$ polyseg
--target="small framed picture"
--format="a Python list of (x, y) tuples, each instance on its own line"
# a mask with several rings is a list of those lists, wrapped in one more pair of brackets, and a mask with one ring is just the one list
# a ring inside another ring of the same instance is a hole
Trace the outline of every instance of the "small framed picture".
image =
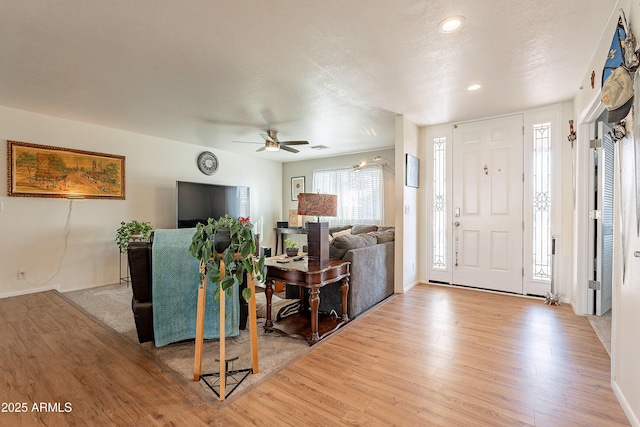
[(418, 158), (411, 155), (407, 153), (406, 156), (406, 186), (418, 188), (419, 186), (419, 174), (420, 162)]
[(306, 177), (303, 176), (299, 177), (292, 177), (291, 180), (291, 200), (293, 201), (297, 201), (298, 199), (298, 195), (305, 192), (305, 178)]

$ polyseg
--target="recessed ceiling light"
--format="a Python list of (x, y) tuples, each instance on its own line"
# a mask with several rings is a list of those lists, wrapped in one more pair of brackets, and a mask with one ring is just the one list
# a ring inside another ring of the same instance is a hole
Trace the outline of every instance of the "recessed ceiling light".
[(478, 84), (474, 84), (467, 87), (468, 92), (469, 91), (476, 91), (480, 89), (481, 87), (482, 86)]
[(453, 16), (445, 19), (438, 24), (438, 28), (440, 32), (447, 33), (451, 33), (460, 30), (464, 26), (466, 22), (466, 18), (462, 16)]

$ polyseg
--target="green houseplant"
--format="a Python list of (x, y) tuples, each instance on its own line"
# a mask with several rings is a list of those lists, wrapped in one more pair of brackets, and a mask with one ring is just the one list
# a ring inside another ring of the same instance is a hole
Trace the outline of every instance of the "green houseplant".
[[(190, 253), (204, 265), (204, 271), (200, 270), (200, 287), (206, 275), (211, 283), (215, 286), (215, 300), (219, 300), (221, 290), (229, 293), (232, 285), (241, 283), (245, 272), (249, 275), (254, 274), (257, 281), (265, 281), (265, 256), (257, 257), (253, 256), (256, 250), (253, 228), (249, 218), (242, 217), (235, 219), (228, 214), (216, 220), (209, 218), (206, 225), (198, 222), (190, 248)], [(243, 297), (248, 301), (251, 296), (251, 289), (247, 288), (243, 290)], [(220, 267), (220, 260), (224, 261), (224, 276), (221, 280), (222, 273)], [(225, 236), (226, 244), (221, 244), (221, 235)]]
[(126, 253), (129, 243), (135, 239), (148, 240), (153, 229), (149, 222), (145, 222), (134, 220), (131, 221), (126, 223), (122, 221), (119, 228), (117, 229), (115, 241), (119, 248), (121, 253)]
[(287, 238), (285, 241), (286, 249), (286, 253), (288, 257), (292, 257), (298, 255), (298, 247), (296, 242), (292, 240)]

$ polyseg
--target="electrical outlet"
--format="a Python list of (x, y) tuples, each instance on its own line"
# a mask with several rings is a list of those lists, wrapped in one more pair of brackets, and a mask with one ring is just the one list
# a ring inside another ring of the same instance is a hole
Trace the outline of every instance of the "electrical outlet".
[(17, 276), (18, 280), (22, 280), (26, 279), (26, 270), (18, 270), (18, 272)]

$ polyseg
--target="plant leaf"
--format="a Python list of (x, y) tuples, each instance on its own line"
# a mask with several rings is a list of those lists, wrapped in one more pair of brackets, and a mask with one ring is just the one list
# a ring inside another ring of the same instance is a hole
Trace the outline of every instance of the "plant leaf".
[(252, 290), (249, 288), (245, 288), (244, 290), (243, 288), (242, 294), (243, 298), (248, 302), (250, 299), (252, 294)]

